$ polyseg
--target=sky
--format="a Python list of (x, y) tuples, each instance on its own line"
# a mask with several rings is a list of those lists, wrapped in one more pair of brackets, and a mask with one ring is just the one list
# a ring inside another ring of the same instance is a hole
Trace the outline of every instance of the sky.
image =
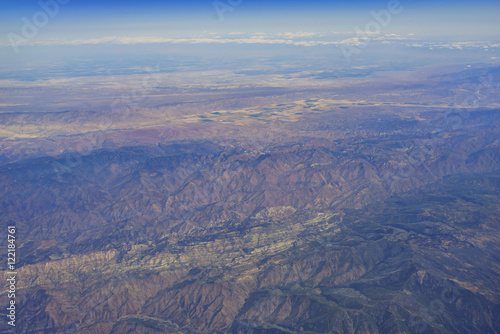
[[(398, 14), (391, 14), (389, 25), (383, 27), (387, 32), (421, 35), (425, 37), (476, 38), (483, 36), (487, 38), (498, 36), (500, 31), (500, 0), (459, 1), (397, 0), (381, 1), (326, 1), (312, 0), (308, 1), (219, 0), (161, 1), (148, 0), (144, 1), (48, 0), (33, 1), (29, 0), (0, 0), (0, 43), (4, 44), (9, 41), (8, 34), (13, 33), (23, 37), (22, 30), (27, 21), (41, 24), (35, 38), (40, 41), (102, 38), (112, 36), (142, 36), (183, 37), (199, 35), (206, 31), (219, 33), (238, 32), (324, 31), (351, 32), (357, 27), (363, 30), (365, 25), (374, 19), (372, 12), (381, 13), (392, 3), (398, 4)], [(43, 11), (51, 15), (44, 16)]]
[[(500, 55), (491, 53), (500, 50), (500, 0), (461, 1), (399, 0), (330, 1), (314, 0), (305, 1), (281, 0), (192, 0), (188, 1), (74, 0), (0, 0), (0, 67), (8, 68), (13, 60), (21, 67), (25, 67), (22, 57), (57, 54), (60, 46), (94, 46), (85, 50), (97, 53), (107, 47), (120, 44), (139, 45), (151, 44), (177, 46), (190, 44), (220, 46), (250, 44), (268, 47), (272, 44), (290, 47), (304, 48), (313, 46), (332, 47), (359, 46), (363, 38), (372, 42), (387, 43), (407, 41), (408, 45), (430, 48), (441, 47), (458, 49), (469, 46), (485, 49), (490, 45), (491, 57)], [(77, 54), (81, 51), (71, 51)]]

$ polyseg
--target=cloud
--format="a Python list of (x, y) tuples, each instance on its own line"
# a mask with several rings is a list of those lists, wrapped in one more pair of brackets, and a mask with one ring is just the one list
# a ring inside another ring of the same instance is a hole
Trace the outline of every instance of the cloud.
[(318, 37), (326, 35), (324, 34), (326, 33), (316, 32), (286, 32), (282, 33), (277, 33), (273, 35), (294, 39), (298, 38), (311, 37)]
[(494, 48), (500, 48), (500, 43), (491, 43), (487, 41), (477, 41), (455, 42), (432, 42), (420, 41), (418, 42), (406, 43), (407, 46), (432, 49), (436, 48), (457, 50), (461, 50), (465, 48), (481, 48), (485, 49)]
[[(217, 44), (226, 44), (230, 43), (241, 44), (283, 44), (308, 46), (332, 44), (324, 41), (310, 40), (297, 40), (304, 37), (319, 36), (317, 33), (287, 33), (271, 34), (259, 33), (247, 36), (242, 33), (232, 33), (228, 36), (224, 37), (207, 32), (206, 37), (201, 36), (188, 38), (147, 37), (134, 37), (112, 36), (98, 38), (67, 40), (32, 40), (24, 45), (52, 46), (59, 45), (78, 45), (101, 44), (136, 44), (159, 43), (175, 43), (196, 44), (204, 43)], [(8, 46), (7, 43), (1, 46)]]
[[(494, 44), (483, 41), (461, 42), (438, 42), (416, 41), (414, 37), (404, 37), (393, 33), (383, 33), (359, 36), (352, 33), (332, 32), (291, 32), (269, 33), (260, 32), (256, 33), (232, 32), (225, 35), (206, 31), (201, 34), (196, 36), (184, 38), (177, 38), (153, 36), (134, 37), (120, 36), (110, 36), (98, 38), (63, 40), (28, 40), (27, 45), (47, 46), (66, 45), (87, 45), (110, 44), (122, 44), (126, 45), (141, 44), (163, 43), (178, 44), (276, 44), (306, 47), (334, 45), (350, 45), (357, 46), (365, 44), (367, 40), (386, 44), (400, 42), (407, 46), (413, 47), (458, 49), (469, 48), (495, 48), (500, 47), (500, 44)], [(7, 42), (1, 46), (10, 46)], [(414, 34), (408, 34), (410, 36)]]

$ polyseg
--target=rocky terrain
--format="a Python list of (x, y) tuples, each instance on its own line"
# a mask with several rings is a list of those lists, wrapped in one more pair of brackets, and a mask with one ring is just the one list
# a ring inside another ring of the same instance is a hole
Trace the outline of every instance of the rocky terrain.
[[(62, 133), (58, 126), (36, 126), (27, 138), (9, 137), (3, 141), (3, 162), (0, 166), (0, 212), (2, 227), (17, 225), (18, 291), (17, 333), (500, 333), (500, 174), (500, 116), (495, 97), (491, 103), (476, 98), (476, 106), (455, 105), (435, 98), (467, 85), (469, 78), (450, 88), (447, 84), (464, 76), (439, 77), (442, 87), (426, 86), (420, 94), (413, 83), (410, 96), (400, 87), (383, 100), (383, 90), (356, 100), (351, 86), (344, 99), (327, 97), (325, 91), (306, 93), (315, 96), (241, 108), (207, 110), (181, 118), (162, 115), (153, 121), (162, 123), (129, 129), (119, 122), (96, 137), (92, 149), (71, 151), (63, 148), (81, 143), (95, 125), (79, 129), (79, 118)], [(12, 136), (21, 116), (5, 114), (2, 123)], [(67, 122), (38, 115), (28, 122)], [(0, 322), (0, 331), (9, 332), (7, 322)], [(0, 304), (9, 302), (3, 290)], [(489, 68), (478, 74), (493, 73)]]

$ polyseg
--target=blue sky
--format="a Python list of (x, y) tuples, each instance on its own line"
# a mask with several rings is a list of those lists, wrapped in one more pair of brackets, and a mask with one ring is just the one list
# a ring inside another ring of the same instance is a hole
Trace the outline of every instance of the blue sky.
[[(64, 0), (68, 4), (60, 5), (59, 11), (40, 32), (40, 38), (57, 38), (63, 36), (69, 38), (88, 38), (119, 34), (126, 35), (139, 35), (185, 36), (205, 31), (287, 31), (292, 29), (309, 31), (328, 30), (340, 30), (345, 31), (364, 24), (370, 18), (370, 11), (379, 11), (387, 8), (388, 1), (320, 1), (220, 0), (219, 4), (226, 4), (226, 9), (233, 8), (224, 12), (222, 22), (211, 0), (179, 1), (129, 1)], [(387, 28), (394, 32), (400, 31), (426, 34), (474, 36), (499, 35), (500, 1), (483, 0), (477, 1), (451, 1), (401, 0), (403, 12), (393, 17), (391, 23)], [(5, 33), (19, 31), (23, 24), (21, 17), (30, 18), (41, 9), (37, 1), (20, 0), (14, 1), (0, 0), (1, 39), (5, 39)]]
[[(460, 41), (483, 40), (500, 40), (500, 0), (460, 1), (399, 0), (375, 1), (328, 1), (312, 0), (308, 1), (218, 0), (219, 13), (214, 5), (214, 0), (176, 1), (148, 1), (46, 0), (35, 1), (29, 0), (0, 0), (0, 57), (13, 40), (20, 45), (50, 45), (116, 43), (132, 44), (145, 41), (170, 42), (169, 38), (190, 38), (190, 42), (204, 40), (224, 39), (235, 33), (246, 33), (245, 38), (253, 34), (252, 43), (256, 40), (255, 33), (312, 32), (328, 34), (309, 37), (323, 40), (345, 39), (345, 36), (335, 37), (337, 33), (351, 34), (357, 28), (364, 32), (374, 20), (373, 12), (387, 11), (391, 3), (403, 10), (392, 14), (388, 23), (381, 28), (381, 33), (401, 36), (415, 36), (423, 40)], [(33, 25), (36, 19), (45, 20), (32, 35), (26, 37), (26, 21)], [(49, 11), (53, 9), (53, 4), (57, 3), (57, 13), (46, 14), (40, 3), (46, 3)], [(267, 40), (289, 38), (268, 35)]]

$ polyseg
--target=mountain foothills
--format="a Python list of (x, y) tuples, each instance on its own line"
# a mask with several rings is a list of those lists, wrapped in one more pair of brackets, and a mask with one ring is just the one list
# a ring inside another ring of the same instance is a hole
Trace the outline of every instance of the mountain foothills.
[[(355, 78), (327, 90), (325, 82), (310, 90), (299, 87), (252, 91), (253, 96), (242, 98), (240, 88), (216, 93), (221, 102), (204, 100), (203, 93), (180, 109), (132, 111), (126, 120), (111, 116), (112, 126), (99, 129), (90, 112), (1, 114), (3, 139), (0, 172), (0, 218), (4, 232), (9, 224), (17, 226), (17, 333), (448, 333), (500, 333), (500, 109), (497, 86), (484, 86), (484, 81), (499, 84), (498, 67), (484, 67), (467, 72), (455, 71), (434, 77), (395, 81), (403, 75)], [(90, 138), (95, 145), (85, 151), (65, 149)], [(6, 283), (0, 298), (0, 305), (8, 305)], [(27, 131), (23, 136), (14, 135), (21, 123)], [(0, 331), (9, 332), (7, 321), (0, 321)]]

